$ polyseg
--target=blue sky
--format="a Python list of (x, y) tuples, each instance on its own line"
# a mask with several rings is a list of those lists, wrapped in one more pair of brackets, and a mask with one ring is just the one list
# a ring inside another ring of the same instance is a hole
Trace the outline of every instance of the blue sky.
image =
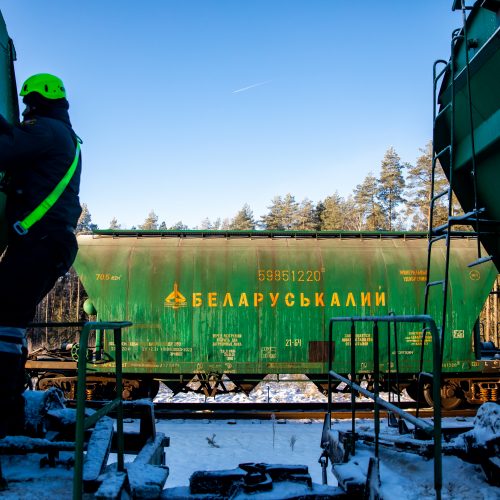
[(385, 151), (392, 145), (403, 161), (413, 163), (432, 136), (432, 62), (449, 56), (451, 31), (461, 24), (461, 14), (451, 11), (452, 0), (362, 0), (349, 2), (337, 0), (121, 0), (88, 0), (80, 2), (2, 0), (0, 7), (19, 56), (16, 65), (18, 86), (32, 73), (49, 72), (60, 76), (66, 84), (74, 129), (84, 139), (81, 201), (88, 204), (94, 222), (105, 229), (114, 216), (125, 227), (141, 224), (152, 209), (169, 226), (180, 220), (192, 228), (204, 219), (231, 218), (247, 202), (257, 218), (265, 214), (274, 196), (292, 193), (299, 202), (306, 197), (316, 202), (337, 191), (345, 197), (371, 170), (377, 174)]

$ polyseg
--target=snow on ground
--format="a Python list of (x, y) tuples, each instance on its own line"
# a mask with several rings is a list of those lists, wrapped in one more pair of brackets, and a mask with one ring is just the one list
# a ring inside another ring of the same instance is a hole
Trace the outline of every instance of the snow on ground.
[[(219, 470), (236, 468), (240, 463), (257, 462), (308, 465), (313, 482), (322, 483), (322, 473), (318, 460), (321, 454), (320, 443), (323, 425), (323, 421), (284, 421), (280, 420), (224, 421), (206, 419), (199, 421), (176, 420), (159, 422), (156, 429), (171, 437), (171, 446), (166, 451), (166, 458), (170, 471), (166, 487), (188, 486), (191, 473), (195, 470)], [(434, 499), (433, 472), (433, 462), (411, 453), (391, 452), (381, 448), (381, 476), (384, 499), (389, 500)], [(255, 388), (248, 397), (243, 394), (222, 394), (214, 398), (206, 398), (211, 402), (296, 402), (327, 401), (326, 397), (305, 377), (289, 375), (277, 382), (275, 377), (269, 376)], [(500, 488), (491, 487), (486, 481), (480, 467), (466, 463), (455, 457), (443, 457), (443, 499), (463, 500), (490, 500), (500, 498)], [(163, 385), (155, 401), (186, 402), (205, 401), (204, 395), (192, 393), (174, 395)], [(359, 445), (357, 456), (362, 469), (366, 471), (369, 457), (373, 455), (373, 447)], [(445, 419), (443, 426), (464, 426), (472, 423), (472, 419)], [(358, 420), (358, 430), (368, 430), (373, 428), (373, 421)], [(333, 422), (333, 429), (350, 429), (350, 420)], [(334, 401), (350, 401), (350, 394), (334, 394)], [(334, 486), (338, 483), (328, 467), (328, 483)], [(386, 432), (397, 432), (387, 428), (382, 421), (382, 429)], [(406, 396), (402, 396), (402, 400), (412, 400)], [(210, 440), (217, 446), (211, 446)]]
[[(255, 420), (245, 421), (227, 421), (211, 420), (195, 421), (176, 420), (157, 423), (157, 430), (166, 434), (171, 440), (170, 448), (166, 449), (167, 464), (171, 470), (167, 483), (168, 487), (187, 485), (191, 474), (194, 470), (211, 470), (232, 469), (245, 462), (256, 462), (310, 465), (310, 472), (314, 482), (321, 483), (321, 469), (318, 462), (321, 452), (320, 446), (322, 423), (306, 421)], [(210, 445), (209, 439), (215, 444)]]
[[(309, 420), (295, 421), (269, 420), (225, 421), (207, 420), (162, 420), (157, 422), (157, 430), (170, 437), (170, 447), (166, 449), (166, 461), (171, 471), (165, 488), (187, 487), (192, 473), (197, 470), (214, 470), (235, 469), (240, 463), (255, 462), (307, 465), (314, 483), (321, 483), (321, 468), (318, 462), (321, 453), (320, 444), (323, 422)], [(0, 492), (0, 498), (12, 500), (23, 499), (50, 500), (71, 498), (71, 483), (72, 471), (59, 466), (55, 469), (39, 468), (40, 454), (22, 457), (1, 458), (5, 475), (10, 482), (10, 491)], [(380, 469), (382, 484), (382, 495), (385, 500), (424, 500), (434, 498), (433, 479), (433, 462), (411, 453), (390, 451), (381, 447), (380, 452)], [(489, 500), (500, 499), (500, 489), (487, 484), (480, 467), (463, 461), (455, 457), (444, 456), (443, 461), (443, 500)], [(235, 396), (225, 395), (217, 396), (216, 401), (222, 402), (237, 399), (243, 402), (254, 401), (326, 401), (325, 397), (308, 381), (278, 383), (272, 380), (267, 380), (257, 386), (249, 397), (240, 394)], [(155, 400), (160, 401), (204, 401), (204, 396), (189, 394), (179, 394), (174, 397), (164, 386)], [(362, 470), (366, 471), (369, 458), (375, 450), (371, 446), (358, 444), (356, 458)], [(472, 423), (472, 419), (444, 419), (443, 425), (466, 425)], [(350, 429), (350, 420), (333, 421), (333, 429)], [(370, 430), (373, 426), (373, 421), (357, 420), (358, 430)], [(125, 429), (137, 430), (138, 421), (126, 420)], [(491, 429), (499, 429), (498, 413), (491, 413), (496, 422), (489, 422)], [(328, 471), (328, 483), (335, 486), (336, 482), (329, 466)], [(351, 395), (336, 395), (336, 399), (349, 400)], [(389, 429), (382, 423), (382, 432), (398, 432), (393, 429)], [(127, 460), (133, 460), (134, 456), (128, 456)], [(68, 454), (61, 454), (62, 459)]]
[[(191, 473), (195, 470), (220, 470), (236, 468), (240, 463), (255, 462), (308, 465), (313, 482), (321, 484), (321, 468), (318, 462), (321, 453), (320, 444), (323, 423), (318, 421), (242, 421), (195, 421), (176, 420), (159, 422), (156, 428), (171, 438), (171, 445), (166, 450), (166, 460), (170, 470), (166, 487), (188, 486)], [(382, 490), (384, 500), (413, 500), (434, 498), (433, 475), (433, 461), (424, 459), (414, 454), (402, 452), (391, 452), (381, 447), (380, 455)], [(500, 497), (500, 489), (488, 485), (479, 466), (466, 463), (455, 457), (443, 457), (443, 499), (456, 500), (492, 500)], [(374, 447), (360, 445), (357, 449), (357, 459), (363, 471), (367, 471), (369, 457), (373, 455)], [(338, 421), (333, 424), (334, 429), (350, 429), (351, 421)], [(358, 420), (358, 428), (366, 430), (372, 428), (373, 422)], [(328, 483), (335, 486), (337, 481), (328, 467)], [(209, 440), (213, 441), (218, 447), (211, 446)], [(452, 419), (446, 419), (449, 425)]]
[[(229, 402), (250, 403), (268, 402), (272, 403), (321, 402), (327, 402), (327, 397), (320, 392), (314, 383), (309, 380), (305, 375), (285, 375), (280, 376), (279, 381), (275, 375), (267, 375), (252, 391), (248, 396), (243, 393), (222, 393), (213, 398), (194, 392), (173, 394), (164, 384), (160, 384), (160, 390), (154, 401), (158, 402), (187, 403), (196, 402), (225, 403)], [(333, 395), (334, 401), (341, 401), (350, 402), (351, 398), (350, 393), (339, 393)], [(400, 399), (404, 401), (413, 401), (404, 392)], [(229, 388), (233, 387), (231, 382), (224, 384)], [(392, 395), (393, 400), (397, 400), (397, 396)], [(363, 397), (358, 400), (369, 401)], [(196, 383), (189, 384), (194, 388)], [(382, 393), (381, 397), (388, 396)]]
[[(196, 470), (217, 470), (232, 469), (245, 462), (258, 462), (308, 465), (313, 482), (321, 484), (321, 469), (319, 463), (322, 422), (314, 421), (258, 421), (200, 421), (175, 420), (157, 422), (157, 430), (171, 437), (171, 445), (166, 450), (166, 457), (170, 472), (166, 487), (188, 486), (190, 475)], [(406, 452), (391, 452), (381, 447), (380, 453), (382, 492), (384, 500), (425, 500), (434, 498), (433, 479), (433, 461)], [(23, 499), (49, 500), (70, 499), (72, 471), (60, 466), (55, 470), (38, 468), (40, 456), (18, 457), (6, 464), (3, 458), (4, 472), (10, 481), (11, 491), (0, 493), (0, 498), (12, 500)], [(479, 466), (466, 463), (455, 457), (443, 457), (443, 500), (492, 500), (500, 498), (500, 489), (487, 484)], [(373, 455), (373, 447), (358, 444), (356, 459), (366, 472), (369, 457)], [(360, 420), (357, 425), (362, 431), (371, 428), (373, 422)], [(350, 420), (333, 423), (335, 429), (350, 428)], [(337, 484), (329, 467), (327, 480), (331, 486)], [(137, 421), (128, 421), (125, 428), (137, 429)], [(451, 425), (450, 419), (444, 419)]]
[[(245, 403), (268, 402), (274, 403), (281, 402), (293, 402), (326, 401), (327, 399), (307, 377), (302, 375), (282, 375), (279, 382), (276, 376), (268, 375), (265, 379), (256, 386), (248, 396), (242, 392), (238, 393), (223, 393), (219, 394), (214, 398), (207, 398), (202, 394), (193, 392), (173, 394), (172, 391), (163, 384), (160, 384), (160, 390), (154, 402), (202, 402), (219, 403), (232, 402)], [(228, 381), (223, 382), (228, 389), (232, 389), (234, 385)], [(196, 383), (191, 383), (189, 387), (196, 388)]]

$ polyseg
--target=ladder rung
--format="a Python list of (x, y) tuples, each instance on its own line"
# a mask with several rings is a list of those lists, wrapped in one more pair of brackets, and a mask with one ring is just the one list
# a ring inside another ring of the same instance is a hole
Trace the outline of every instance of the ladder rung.
[(451, 146), (446, 146), (445, 148), (435, 155), (435, 159), (439, 158), (442, 154), (450, 150), (451, 150)]
[[(442, 234), (439, 236), (434, 237), (428, 242), (431, 244), (433, 244), (441, 240), (446, 238), (446, 234)], [(437, 234), (435, 230), (433, 230), (432, 229), (431, 234)]]
[(427, 286), (425, 287), (430, 288), (431, 286), (444, 285), (444, 280), (440, 280), (438, 281), (430, 282), (425, 285)]
[(442, 197), (443, 196), (449, 194), (449, 189), (448, 189), (444, 191), (443, 191), (432, 197), (431, 201), (435, 201)]
[(480, 208), (482, 209), (474, 210), (473, 211), (457, 216), (453, 216), (449, 217), (449, 221), (458, 222), (465, 221), (470, 219), (475, 221), (476, 220), (478, 215), (483, 213), (484, 212), (484, 208)]
[(435, 121), (439, 119), (442, 115), (448, 111), (448, 109), (452, 107), (451, 104), (452, 103), (448, 103), (442, 110), (440, 110), (439, 114), (438, 112), (435, 118)]
[(432, 233), (435, 234), (440, 234), (449, 229), (450, 226), (448, 222), (444, 224), (443, 224), (432, 229)]
[(467, 265), (468, 268), (472, 267), (491, 261), (493, 258), (494, 257), (490, 255), (490, 256), (480, 258), (473, 262)]

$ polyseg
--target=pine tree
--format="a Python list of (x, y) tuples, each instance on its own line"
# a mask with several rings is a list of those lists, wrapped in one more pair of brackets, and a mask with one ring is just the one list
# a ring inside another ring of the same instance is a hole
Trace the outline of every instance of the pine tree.
[(169, 228), (171, 230), (187, 230), (188, 228), (188, 226), (182, 223), (184, 222), (181, 221), (179, 221)]
[(161, 224), (160, 224), (158, 229), (162, 231), (168, 230), (167, 229), (167, 227), (165, 221), (162, 221)]
[(88, 204), (82, 203), (81, 207), (82, 211), (77, 223), (76, 232), (78, 234), (83, 233), (87, 233), (97, 229), (98, 227), (97, 225), (92, 223), (91, 219), (91, 215), (87, 205)]
[(398, 212), (397, 207), (406, 200), (402, 197), (405, 185), (405, 180), (402, 173), (405, 166), (401, 162), (400, 158), (391, 146), (386, 152), (381, 165), (381, 170), (379, 182), (378, 199), (382, 207), (383, 214), (385, 215), (385, 223), (383, 229), (392, 230), (395, 223), (398, 217)]
[(215, 230), (220, 230), (221, 228), (221, 219), (219, 216), (212, 224), (212, 229)]
[(229, 225), (229, 230), (240, 230), (242, 231), (255, 230), (256, 223), (253, 216), (253, 213), (249, 205), (245, 203), (241, 209), (231, 221)]
[(343, 227), (344, 230), (355, 231), (361, 231), (363, 228), (362, 215), (361, 211), (357, 205), (352, 195), (350, 195), (343, 201), (343, 210), (344, 214)]
[(284, 229), (280, 225), (281, 220), (280, 216), (281, 212), (282, 200), (281, 196), (276, 196), (272, 199), (270, 207), (268, 205), (268, 213), (261, 217), (260, 225), (265, 229)]
[(325, 208), (324, 202), (323, 201), (319, 201), (316, 205), (314, 212), (314, 218), (317, 231), (322, 229), (322, 218)]
[(213, 228), (213, 227), (212, 223), (208, 217), (205, 217), (201, 222), (201, 229), (204, 230), (212, 230)]
[(289, 193), (283, 198), (280, 196), (275, 196), (272, 201), (268, 214), (264, 215), (262, 218), (261, 224), (268, 230), (287, 230), (292, 228), (297, 218), (298, 204), (293, 196)]
[(157, 230), (158, 228), (158, 217), (154, 211), (155, 210), (151, 210), (147, 217), (142, 225), (139, 225), (139, 229), (144, 230)]
[(312, 201), (307, 198), (305, 198), (300, 204), (297, 209), (295, 217), (295, 221), (292, 225), (292, 229), (305, 230), (317, 230), (317, 221), (316, 216), (315, 207)]
[[(406, 211), (406, 217), (410, 224), (410, 229), (420, 231), (426, 231), (428, 228), (428, 213), (430, 202), (432, 175), (432, 142), (429, 142), (425, 147), (420, 149), (422, 155), (417, 158), (416, 166), (408, 166), (406, 182), (407, 186), (406, 194), (407, 198)], [(434, 225), (441, 225), (447, 221), (447, 210), (445, 197), (437, 200), (434, 212)], [(448, 182), (439, 164), (436, 169), (435, 182), (435, 193), (442, 192), (446, 187)]]
[(383, 219), (382, 208), (377, 197), (379, 190), (379, 184), (372, 172), (369, 172), (362, 184), (358, 185), (354, 190), (353, 200), (355, 209), (355, 216), (357, 220), (355, 224), (357, 230), (363, 230), (373, 231), (380, 230), (383, 226)]
[(118, 222), (117, 218), (115, 217), (113, 217), (109, 224), (109, 229), (112, 230), (117, 230), (121, 229), (121, 225)]
[(333, 195), (329, 196), (322, 202), (324, 207), (321, 216), (321, 230), (342, 230), (344, 225), (344, 200), (337, 191)]

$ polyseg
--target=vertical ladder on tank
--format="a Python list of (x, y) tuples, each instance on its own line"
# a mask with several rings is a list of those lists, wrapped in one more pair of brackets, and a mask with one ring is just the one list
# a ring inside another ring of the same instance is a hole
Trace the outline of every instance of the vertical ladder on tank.
[[(491, 256), (482, 257), (479, 237), (481, 226), (492, 222), (480, 218), (485, 209), (478, 207), (476, 161), (472, 107), (468, 49), (469, 41), (467, 36), (466, 17), (466, 11), (472, 8), (465, 6), (465, 0), (454, 0), (452, 10), (462, 10), (463, 28), (454, 30), (451, 43), (451, 56), (449, 61), (438, 60), (433, 65), (433, 141), (432, 164), (428, 238), (427, 273), (424, 302), (424, 314), (429, 315), (431, 289), (441, 286), (442, 292), (442, 300), (441, 320), (438, 328), (440, 333), (441, 359), (442, 364), (445, 345), (446, 320), (448, 307), (449, 275), (452, 236), (475, 236), (477, 240), (477, 260), (469, 264), (469, 267), (491, 260)], [(455, 45), (462, 39), (465, 45), (465, 65), (467, 80), (468, 107), (469, 123), (471, 134), (471, 164), (470, 173), (473, 181), (474, 207), (470, 212), (456, 217), (453, 213), (453, 197), (454, 179), (453, 172), (455, 145), (455, 101), (456, 97), (455, 80)], [(450, 116), (450, 137), (449, 144), (440, 151), (435, 151), (436, 122), (446, 114)], [(439, 279), (431, 280), (432, 260), (432, 251), (436, 243), (445, 240), (445, 258), (444, 269)], [(451, 101), (437, 113), (437, 87), (443, 76), (449, 70)], [(436, 192), (436, 171), (439, 167), (439, 160), (446, 160), (449, 166), (448, 187), (440, 192)], [(447, 221), (443, 224), (435, 226), (435, 210), (438, 203), (441, 199), (447, 199)], [(420, 375), (426, 376), (423, 370), (426, 331), (424, 327), (422, 335), (420, 362)], [(460, 231), (452, 230), (454, 225), (473, 225), (474, 231)], [(422, 384), (422, 376), (419, 376), (419, 391)], [(438, 65), (445, 65), (439, 72)]]
[[(424, 301), (424, 315), (429, 314), (431, 289), (435, 287), (441, 287), (442, 293), (442, 306), (441, 317), (438, 325), (441, 349), (441, 363), (443, 358), (444, 344), (444, 336), (446, 325), (449, 279), (449, 260), (451, 248), (451, 231), (453, 212), (453, 179), (452, 168), (454, 148), (455, 91), (454, 86), (454, 46), (458, 38), (458, 29), (453, 34), (451, 57), (450, 61), (439, 60), (434, 63), (433, 70), (433, 132), (435, 132), (436, 121), (446, 113), (450, 113), (450, 143), (440, 151), (435, 151), (435, 140), (433, 140), (431, 183), (430, 203), (428, 217), (429, 224), (428, 235), (428, 246), (426, 270), (426, 283)], [(451, 76), (451, 101), (437, 114), (437, 87), (439, 81), (449, 68)], [(432, 257), (435, 244), (443, 240), (445, 241), (445, 258), (444, 269), (439, 279), (431, 280)], [(449, 183), (446, 189), (436, 192), (436, 172), (439, 167), (439, 161), (446, 158), (450, 165)], [(448, 208), (447, 223), (435, 227), (435, 210), (441, 199), (446, 199)], [(426, 336), (425, 328), (422, 335), (420, 362), (420, 372), (423, 372), (424, 353)], [(444, 63), (444, 67), (438, 73), (438, 67)], [(419, 386), (423, 382), (419, 376)]]

